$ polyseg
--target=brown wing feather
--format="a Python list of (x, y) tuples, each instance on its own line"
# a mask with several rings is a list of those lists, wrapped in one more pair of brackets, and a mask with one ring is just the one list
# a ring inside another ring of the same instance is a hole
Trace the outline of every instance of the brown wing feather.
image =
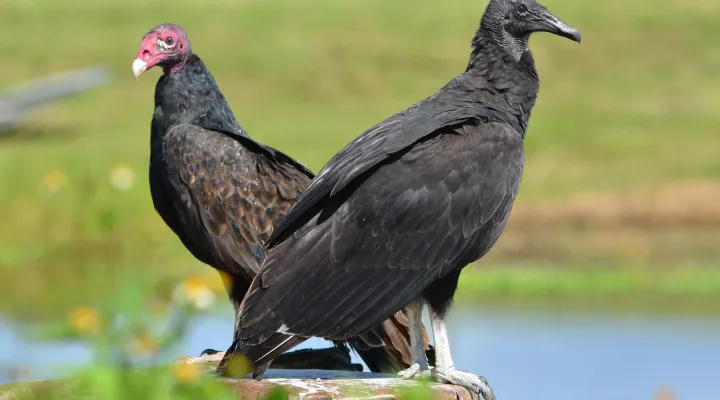
[[(273, 223), (286, 212), (311, 181), (311, 177), (292, 166), (267, 159), (264, 155), (251, 152), (240, 143), (227, 136), (189, 124), (184, 124), (173, 128), (165, 137), (166, 149), (173, 149), (162, 154), (167, 171), (167, 184), (180, 195), (177, 207), (184, 208), (183, 212), (202, 224), (184, 224), (187, 235), (201, 239), (195, 242), (205, 243), (216, 262), (214, 266), (250, 280), (255, 276), (264, 257), (263, 245), (273, 230)], [(201, 226), (205, 229), (192, 229)]]

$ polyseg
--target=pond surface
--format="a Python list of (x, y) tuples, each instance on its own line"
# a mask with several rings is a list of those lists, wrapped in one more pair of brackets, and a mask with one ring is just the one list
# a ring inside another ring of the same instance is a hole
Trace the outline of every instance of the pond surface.
[[(451, 312), (448, 328), (456, 366), (486, 376), (501, 400), (531, 400), (551, 398), (555, 400), (652, 400), (660, 388), (671, 387), (679, 399), (717, 400), (720, 390), (720, 320), (713, 316), (668, 316), (593, 314), (559, 311), (524, 311), (458, 307)], [(92, 353), (82, 345), (70, 342), (30, 342), (0, 320), (0, 366), (9, 365), (19, 359), (30, 369), (32, 379), (44, 379), (63, 376), (69, 372), (68, 366), (80, 366), (90, 361)], [(197, 355), (206, 348), (224, 349), (229, 344), (233, 323), (231, 314), (198, 317), (176, 355)], [(303, 347), (327, 347), (329, 343), (319, 339), (304, 342)], [(0, 371), (0, 383), (11, 381), (6, 369)]]

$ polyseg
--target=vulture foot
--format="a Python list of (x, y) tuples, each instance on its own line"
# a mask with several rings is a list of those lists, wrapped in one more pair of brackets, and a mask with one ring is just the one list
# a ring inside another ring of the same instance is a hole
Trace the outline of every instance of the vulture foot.
[(435, 376), (436, 381), (440, 383), (447, 383), (465, 387), (472, 392), (477, 393), (485, 400), (497, 400), (491, 388), (488, 384), (485, 378), (466, 372), (457, 370), (453, 368), (448, 370), (440, 370), (436, 371)]
[(399, 372), (398, 373), (399, 377), (406, 379), (427, 379), (432, 377), (432, 370), (428, 368), (427, 364), (422, 366), (418, 363), (414, 363), (408, 368)]

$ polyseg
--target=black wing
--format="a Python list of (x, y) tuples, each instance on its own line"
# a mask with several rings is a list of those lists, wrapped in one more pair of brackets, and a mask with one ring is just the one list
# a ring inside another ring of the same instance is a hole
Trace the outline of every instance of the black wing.
[[(510, 125), (499, 123), (478, 123), (446, 128), (405, 150), (387, 157), (385, 161), (358, 177), (345, 188), (316, 205), (312, 217), (302, 229), (303, 234), (289, 237), (269, 251), (261, 274), (254, 280), (242, 307), (241, 329), (236, 337), (244, 354), (252, 353), (252, 347), (279, 333), (340, 339), (360, 334), (381, 322), (419, 296), (428, 285), (455, 269), (479, 258), (494, 244), (506, 222), (520, 183), (523, 165), (522, 138)], [(328, 169), (330, 175), (335, 166), (331, 163)], [(324, 187), (337, 185), (338, 179)]]
[[(269, 248), (280, 242), (289, 229), (317, 202), (324, 197), (334, 194), (343, 189), (350, 182), (394, 153), (403, 150), (413, 143), (445, 126), (466, 122), (475, 116), (463, 112), (434, 114), (426, 112), (425, 107), (420, 104), (394, 115), (382, 123), (368, 130), (336, 154), (316, 177), (304, 196), (300, 198), (285, 218), (279, 222), (268, 243)], [(410, 116), (420, 116), (420, 118), (406, 118)]]
[[(304, 194), (277, 225), (267, 244), (271, 248), (290, 234), (301, 235), (305, 232), (301, 228), (315, 212), (309, 210), (321, 200), (337, 193), (365, 172), (396, 154), (405, 150), (415, 143), (435, 134), (443, 128), (470, 123), (491, 122), (495, 121), (507, 123), (515, 131), (525, 130), (522, 121), (507, 117), (513, 114), (519, 99), (507, 94), (500, 96), (483, 74), (471, 76), (462, 75), (457, 77), (433, 95), (405, 110), (399, 112), (366, 131), (336, 154), (317, 175)], [(493, 106), (478, 107), (478, 104), (493, 104)]]
[[(185, 234), (194, 245), (204, 244), (205, 250), (213, 259), (212, 265), (228, 271), (249, 281), (253, 279), (264, 258), (264, 242), (269, 238), (276, 220), (286, 212), (311, 181), (312, 173), (288, 157), (274, 149), (270, 152), (248, 138), (229, 136), (191, 124), (182, 124), (171, 129), (166, 135), (162, 158), (166, 170), (165, 183), (175, 194), (175, 208), (181, 210), (180, 215)], [(253, 143), (258, 149), (249, 148)]]

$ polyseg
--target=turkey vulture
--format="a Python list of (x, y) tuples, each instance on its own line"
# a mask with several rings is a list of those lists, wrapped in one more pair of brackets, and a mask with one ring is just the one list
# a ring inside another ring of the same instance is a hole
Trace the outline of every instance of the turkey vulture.
[[(155, 89), (155, 109), (151, 124), (150, 187), (155, 209), (193, 255), (199, 260), (223, 272), (229, 279), (229, 297), (236, 310), (265, 257), (264, 242), (269, 238), (276, 220), (285, 214), (292, 204), (311, 182), (313, 173), (295, 160), (279, 151), (254, 141), (239, 124), (212, 76), (199, 57), (193, 53), (185, 30), (174, 24), (161, 24), (145, 34), (133, 65), (133, 72), (136, 77), (156, 65), (164, 69)], [(377, 324), (372, 330), (357, 337), (347, 337), (347, 341), (374, 372), (389, 372), (407, 368), (411, 358), (409, 325), (402, 311)], [(425, 340), (430, 358), (435, 357), (426, 334)], [(335, 345), (344, 347), (343, 342), (336, 341)]]
[[(523, 142), (540, 83), (527, 41), (533, 32), (545, 31), (580, 42), (580, 34), (533, 0), (490, 0), (472, 43), (472, 50), (466, 70), (429, 97), (370, 128), (335, 155), (277, 225), (267, 244), (268, 255), (242, 303), (235, 340), (218, 368), (221, 373), (233, 353), (247, 356), (253, 363), (253, 376), (260, 379), (272, 360), (304, 337), (316, 336), (338, 341), (360, 334), (409, 305), (411, 330), (421, 327), (420, 311), (426, 302), (429, 307), (436, 354), (435, 380), (462, 385), (488, 399), (495, 398), (484, 378), (455, 369), (450, 353), (444, 319), (453, 298), (462, 268), (486, 254), (504, 229), (520, 185), (524, 162)], [(415, 378), (430, 375), (418, 332), (412, 334), (413, 366), (401, 375)]]

